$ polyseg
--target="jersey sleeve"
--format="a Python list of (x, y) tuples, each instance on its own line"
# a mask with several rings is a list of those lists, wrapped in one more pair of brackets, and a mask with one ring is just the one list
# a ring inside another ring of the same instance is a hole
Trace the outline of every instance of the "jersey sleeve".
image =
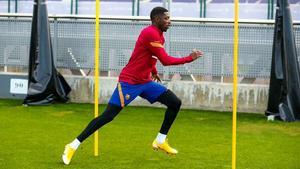
[(146, 36), (145, 34), (145, 41), (147, 48), (151, 51), (153, 55), (157, 57), (160, 62), (165, 66), (172, 65), (177, 65), (192, 62), (193, 60), (191, 56), (187, 56), (180, 58), (178, 58), (168, 55), (166, 51), (165, 50), (158, 33), (153, 33), (149, 32)]

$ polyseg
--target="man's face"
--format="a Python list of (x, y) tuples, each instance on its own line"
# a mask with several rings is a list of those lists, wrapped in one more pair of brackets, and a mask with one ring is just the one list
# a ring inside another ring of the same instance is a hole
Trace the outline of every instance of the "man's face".
[(164, 14), (158, 17), (158, 19), (157, 24), (161, 31), (166, 32), (169, 28), (171, 25), (170, 16), (168, 12), (165, 12)]

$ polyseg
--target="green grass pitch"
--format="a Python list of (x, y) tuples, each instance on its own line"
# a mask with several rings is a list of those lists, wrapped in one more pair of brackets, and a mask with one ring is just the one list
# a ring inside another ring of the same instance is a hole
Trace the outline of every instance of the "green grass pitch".
[[(0, 101), (0, 169), (62, 169), (66, 168), (79, 169), (204, 169), (231, 169), (231, 145), (232, 117), (231, 112), (222, 112), (187, 110), (181, 110), (169, 134), (169, 143), (180, 151), (177, 156), (169, 156), (161, 152), (151, 150), (151, 144), (159, 129), (164, 115), (164, 109), (144, 107), (126, 107), (115, 120), (99, 130), (99, 157), (93, 156), (93, 136), (86, 140), (77, 151), (70, 165), (65, 167), (62, 162), (61, 157), (65, 144), (71, 141), (77, 136), (93, 117), (93, 104), (58, 104), (46, 106), (40, 106), (24, 107), (21, 100), (1, 100)], [(263, 115), (239, 113), (237, 119), (237, 169), (300, 169), (299, 155), (300, 147), (300, 122), (288, 123), (276, 121), (268, 123)], [(105, 108), (101, 104), (100, 112)]]

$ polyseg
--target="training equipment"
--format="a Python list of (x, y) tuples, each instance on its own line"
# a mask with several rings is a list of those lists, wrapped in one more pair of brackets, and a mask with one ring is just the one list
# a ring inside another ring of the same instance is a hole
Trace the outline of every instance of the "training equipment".
[(68, 165), (70, 162), (76, 150), (72, 148), (71, 147), (68, 143), (65, 147), (64, 154), (63, 152), (62, 159), (65, 165)]
[(272, 62), (270, 78), (269, 94), (268, 105), (265, 115), (273, 115), (277, 117), (276, 119), (280, 119), (287, 122), (298, 121), (300, 120), (300, 93), (299, 89), (300, 83), (300, 70), (298, 61), (297, 50), (294, 31), (293, 24), (288, 1), (281, 0), (277, 2), (275, 25), (274, 34), (272, 57)]
[(56, 102), (61, 102), (66, 103), (69, 99), (68, 95), (72, 89), (64, 78), (55, 67), (54, 54), (52, 48), (52, 44), (51, 40), (50, 25), (48, 17), (47, 7), (46, 0), (34, 0), (34, 6), (32, 24), (31, 35), (28, 71), (28, 91), (26, 96), (23, 102), (24, 105), (41, 105), (48, 104)]
[(165, 152), (170, 155), (175, 155), (179, 152), (177, 150), (171, 147), (168, 143), (167, 138), (164, 143), (160, 144), (155, 140), (157, 139), (155, 139), (152, 144), (153, 149), (156, 150), (160, 149), (161, 150)]

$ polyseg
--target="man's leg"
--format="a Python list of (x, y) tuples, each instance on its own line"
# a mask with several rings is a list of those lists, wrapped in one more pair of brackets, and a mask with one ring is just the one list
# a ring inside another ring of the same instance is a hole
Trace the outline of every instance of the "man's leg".
[(122, 109), (122, 107), (111, 104), (108, 104), (108, 105), (103, 113), (99, 116), (93, 119), (88, 125), (82, 132), (74, 141), (69, 144), (66, 145), (64, 153), (62, 157), (64, 163), (67, 165), (69, 164), (72, 158), (72, 157), (76, 150), (82, 142), (92, 134), (98, 129), (102, 127), (104, 125), (108, 123), (114, 119), (114, 117), (116, 117)]
[(92, 120), (88, 125), (82, 132), (74, 141), (69, 144), (66, 145), (65, 150), (63, 157), (63, 161), (65, 164), (69, 164), (71, 160), (74, 153), (80, 144), (93, 133), (107, 123), (113, 120), (115, 116), (117, 116), (124, 106), (128, 105), (132, 101), (142, 92), (141, 87), (143, 85), (132, 85), (125, 82), (119, 82), (112, 95), (108, 103), (109, 103), (107, 107), (103, 113), (98, 117)]
[(181, 100), (170, 90), (168, 90), (162, 94), (158, 97), (157, 101), (167, 106), (167, 110), (166, 110), (164, 118), (160, 131), (157, 136), (152, 145), (154, 149), (158, 149), (159, 148), (168, 153), (174, 155), (178, 153), (179, 152), (175, 149), (169, 146), (168, 141), (167, 143), (166, 137), (180, 109), (181, 105)]
[(160, 96), (159, 97), (157, 101), (167, 106), (167, 110), (166, 110), (163, 123), (160, 130), (160, 133), (163, 134), (167, 135), (169, 130), (175, 119), (180, 109), (181, 105), (181, 100), (170, 90), (168, 90), (165, 92)]
[(84, 142), (83, 141), (97, 130), (107, 123), (111, 122), (119, 113), (122, 109), (123, 108), (115, 105), (109, 104), (108, 104), (105, 110), (102, 114), (91, 121), (88, 125), (77, 138), (80, 142)]
[(176, 117), (181, 105), (181, 101), (173, 92), (169, 90), (164, 86), (158, 83), (154, 82), (149, 82), (143, 86), (143, 92), (139, 95), (143, 98), (149, 101), (151, 104), (158, 101), (159, 102), (167, 106), (167, 111), (166, 109), (164, 120), (159, 133), (158, 134), (155, 140), (153, 141), (152, 146), (155, 150), (160, 149), (169, 154), (177, 154), (178, 152), (177, 150), (169, 146), (169, 145), (166, 139), (168, 132)]
[(181, 101), (172, 91), (168, 89), (164, 86), (158, 83), (154, 82), (146, 83), (143, 87), (143, 92), (139, 95), (143, 98), (149, 101), (151, 104), (155, 102), (159, 102), (167, 106), (167, 108), (162, 126), (161, 125), (160, 133), (167, 135), (168, 132), (171, 126), (174, 121), (181, 106)]

